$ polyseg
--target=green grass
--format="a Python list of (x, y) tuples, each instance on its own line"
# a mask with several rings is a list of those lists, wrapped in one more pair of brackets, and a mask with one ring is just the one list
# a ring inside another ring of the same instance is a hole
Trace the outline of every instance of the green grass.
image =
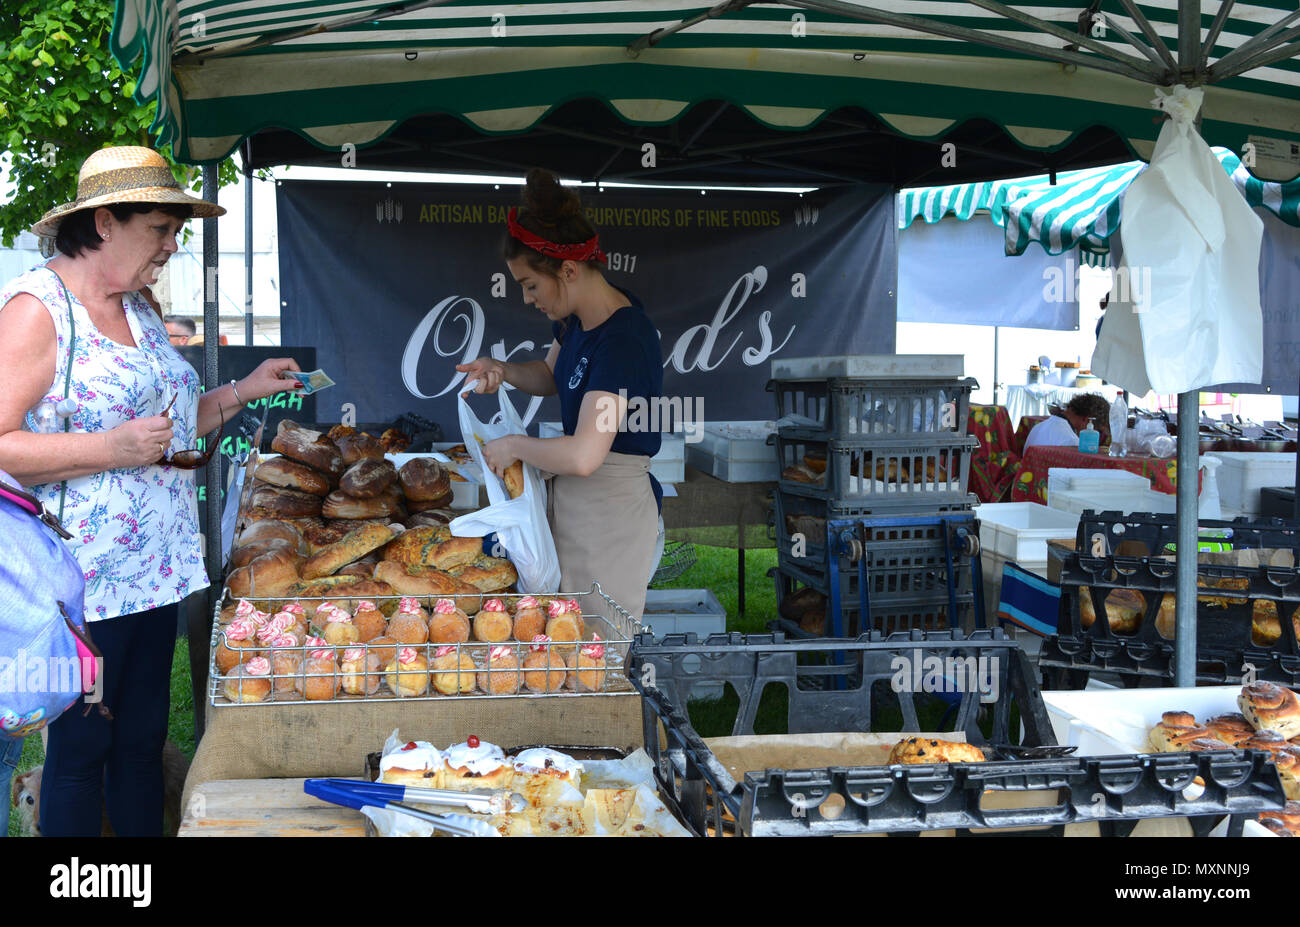
[[(170, 678), (171, 706), (168, 729), (168, 738), (174, 741), (188, 758), (192, 759), (194, 751), (194, 728), (192, 710), (193, 703), (189, 662), (188, 642), (183, 638), (177, 640)], [(40, 735), (34, 735), (26, 738), (16, 776), (43, 764), (45, 756)], [(11, 812), (8, 833), (9, 838), (19, 836), (17, 815)], [(10, 796), (6, 793), (3, 800), (10, 801)]]

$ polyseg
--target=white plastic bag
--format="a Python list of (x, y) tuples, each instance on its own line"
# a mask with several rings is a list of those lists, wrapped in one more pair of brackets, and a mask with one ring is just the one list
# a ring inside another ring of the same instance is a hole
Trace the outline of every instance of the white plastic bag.
[(1149, 166), (1134, 180), (1124, 195), (1122, 227), (1123, 260), (1093, 361), (1093, 372), (1141, 397), (1151, 389), (1166, 394), (1187, 392), (1218, 383), (1260, 381), (1263, 372), (1262, 315), (1260, 304), (1259, 263), (1263, 226), (1193, 125), (1204, 93), (1177, 85), (1169, 95), (1157, 90), (1156, 105), (1172, 116), (1160, 132)]
[[(484, 443), (511, 434), (526, 434), (523, 423), (503, 389), (499, 389), (500, 412), (487, 423), (481, 422), (470, 408), (466, 397), (458, 398), (458, 404), (463, 443), (482, 471), (490, 505), (480, 510), (457, 518), (448, 525), (454, 535), (465, 537), (483, 536), (495, 532), (519, 575), (517, 587), (523, 593), (542, 594), (558, 592), (561, 578), (559, 562), (547, 519), (546, 490), (538, 470), (527, 463), (523, 463), (524, 493), (512, 500), (502, 480), (490, 471), (484, 460), (479, 439)], [(475, 381), (463, 386), (461, 392), (474, 389)]]

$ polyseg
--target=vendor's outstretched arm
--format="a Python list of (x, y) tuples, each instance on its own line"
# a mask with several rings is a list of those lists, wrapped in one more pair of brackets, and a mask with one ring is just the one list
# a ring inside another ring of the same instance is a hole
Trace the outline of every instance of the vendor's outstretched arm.
[(627, 402), (614, 393), (593, 390), (584, 396), (575, 435), (544, 439), (514, 435), (489, 443), (489, 464), (496, 471), (498, 463), (495, 445), (505, 442), (503, 457), (510, 458), (499, 464), (503, 470), (515, 459), (521, 459), (543, 470), (562, 475), (590, 476), (603, 464), (626, 414)]

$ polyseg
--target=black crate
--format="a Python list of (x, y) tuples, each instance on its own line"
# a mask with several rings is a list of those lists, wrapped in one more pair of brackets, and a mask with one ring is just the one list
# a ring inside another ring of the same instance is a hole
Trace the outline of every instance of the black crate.
[[(1117, 673), (1129, 685), (1162, 685), (1175, 679), (1173, 609), (1176, 590), (1176, 562), (1163, 556), (1174, 536), (1174, 516), (1086, 511), (1081, 517), (1076, 545), (1081, 552), (1065, 557), (1061, 575), (1062, 593), (1057, 634), (1044, 641), (1038, 661), (1053, 686), (1078, 685), (1090, 671)], [(1257, 679), (1300, 686), (1300, 649), (1295, 622), (1300, 618), (1300, 569), (1292, 567), (1246, 567), (1218, 565), (1198, 562), (1197, 639), (1197, 682), (1204, 684), (1230, 684)], [(1201, 521), (1199, 545), (1230, 545), (1238, 549), (1257, 548), (1290, 549), (1300, 561), (1300, 532), (1295, 524), (1275, 519)], [(1274, 626), (1275, 639), (1252, 628), (1254, 621)], [(1128, 602), (1108, 601), (1116, 590), (1127, 590)], [(1095, 620), (1084, 628), (1083, 606), (1090, 606)]]
[[(1243, 751), (1069, 759), (1057, 747), (1031, 664), (1015, 642), (998, 629), (965, 636), (958, 632), (870, 635), (851, 640), (790, 641), (783, 635), (669, 635), (657, 643), (651, 634), (638, 635), (629, 654), (629, 676), (643, 695), (643, 734), (661, 792), (679, 816), (699, 835), (814, 835), (915, 832), (953, 828), (967, 835), (987, 828), (1048, 827), (1058, 834), (1066, 823), (1099, 821), (1105, 834), (1127, 833), (1136, 821), (1153, 817), (1190, 816), (1198, 833), (1206, 833), (1219, 816), (1232, 813), (1238, 833), (1243, 816), (1281, 807), (1286, 798), (1267, 754)], [(752, 771), (737, 782), (701, 738), (682, 709), (695, 686), (730, 684), (741, 702), (731, 734), (752, 735), (762, 695), (773, 685), (786, 689), (788, 733), (841, 733), (877, 731), (885, 686), (901, 711), (901, 733), (920, 731), (916, 695), (899, 671), (937, 659), (950, 668), (945, 678), (958, 679), (958, 666), (987, 668), (980, 685), (958, 686), (947, 730), (962, 733), (991, 757), (987, 763)], [(1056, 801), (1049, 806), (1002, 811), (984, 810), (981, 798), (988, 791), (1055, 791)], [(992, 734), (986, 738), (978, 723), (980, 704), (996, 694), (988, 707)], [(1013, 707), (1024, 730), (1024, 740), (1014, 747)], [(1206, 785), (1199, 797), (1183, 791), (1199, 775)], [(1033, 754), (1038, 747), (1048, 758), (1017, 758)]]
[(971, 394), (978, 384), (973, 378), (960, 379), (875, 380), (850, 378), (835, 378), (826, 380), (770, 380), (767, 387), (776, 397), (778, 420), (792, 414), (811, 421), (807, 426), (789, 426), (791, 433), (818, 440), (838, 439), (856, 441), (881, 437), (926, 437), (940, 435), (965, 435), (967, 427)]
[[(784, 492), (860, 509), (865, 514), (890, 514), (968, 509), (977, 501), (967, 492), (971, 454), (979, 446), (976, 437), (965, 435), (889, 438), (860, 442), (814, 440), (804, 437), (787, 435), (784, 429), (768, 439), (776, 449), (779, 472), (778, 487)], [(806, 483), (790, 476), (790, 469), (804, 465), (806, 459), (825, 460), (824, 471)]]

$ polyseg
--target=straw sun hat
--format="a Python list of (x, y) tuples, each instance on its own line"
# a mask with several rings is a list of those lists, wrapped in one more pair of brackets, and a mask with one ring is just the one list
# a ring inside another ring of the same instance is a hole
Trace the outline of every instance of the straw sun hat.
[(77, 197), (74, 201), (54, 207), (31, 229), (33, 234), (43, 237), (55, 237), (60, 223), (66, 216), (81, 210), (122, 203), (177, 204), (192, 206), (194, 218), (205, 218), (223, 215), (226, 211), (222, 206), (190, 196), (182, 191), (166, 161), (151, 148), (132, 146), (102, 148), (90, 155), (83, 164), (79, 173)]

